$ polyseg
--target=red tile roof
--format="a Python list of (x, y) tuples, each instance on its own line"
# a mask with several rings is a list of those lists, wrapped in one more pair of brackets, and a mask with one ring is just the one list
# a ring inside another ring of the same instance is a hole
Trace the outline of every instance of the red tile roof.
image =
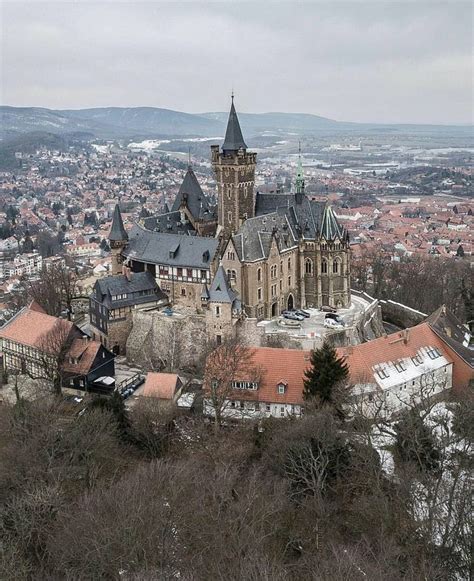
[[(235, 381), (258, 381), (258, 390), (244, 389), (232, 389), (229, 395), (229, 399), (272, 403), (291, 404), (303, 404), (303, 377), (305, 369), (310, 365), (310, 352), (308, 351), (261, 347), (263, 348), (250, 348), (250, 359), (246, 360), (245, 367), (240, 374), (236, 372)], [(284, 383), (286, 387), (284, 395), (278, 393), (278, 383)]]
[(0, 338), (8, 339), (26, 345), (37, 348), (43, 347), (47, 341), (47, 334), (53, 332), (57, 329), (65, 338), (74, 326), (72, 322), (56, 318), (38, 310), (25, 307), (15, 316), (0, 329)]
[(438, 348), (443, 355), (451, 363), (452, 358), (447, 351), (444, 344), (432, 329), (428, 323), (423, 323), (409, 329), (391, 334), (359, 345), (337, 349), (339, 357), (344, 356), (349, 366), (351, 382), (358, 383), (365, 381), (374, 381), (374, 375), (373, 366), (382, 363), (393, 362), (415, 356), (420, 348), (429, 346)]
[(143, 390), (142, 395), (146, 397), (155, 397), (161, 399), (172, 400), (175, 395), (179, 379), (178, 374), (150, 372), (147, 374)]

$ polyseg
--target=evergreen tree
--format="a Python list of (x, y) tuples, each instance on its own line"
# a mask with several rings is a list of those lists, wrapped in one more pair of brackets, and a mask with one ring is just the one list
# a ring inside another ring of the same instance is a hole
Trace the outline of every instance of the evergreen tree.
[(338, 358), (335, 348), (325, 341), (323, 345), (320, 349), (312, 351), (311, 356), (311, 367), (305, 371), (304, 388), (304, 398), (307, 400), (315, 398), (319, 398), (321, 403), (335, 403), (335, 395), (334, 391), (335, 387), (346, 379), (349, 371), (347, 365), (342, 358)]
[(397, 435), (395, 446), (400, 459), (404, 462), (409, 462), (413, 464), (423, 471), (435, 471), (439, 466), (440, 456), (440, 452), (436, 445), (435, 441), (431, 432), (425, 424), (417, 411), (413, 409), (407, 412), (395, 427)]

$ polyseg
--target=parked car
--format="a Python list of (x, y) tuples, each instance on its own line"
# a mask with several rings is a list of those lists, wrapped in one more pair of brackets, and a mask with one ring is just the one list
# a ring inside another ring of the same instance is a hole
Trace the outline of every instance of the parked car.
[(342, 320), (341, 316), (336, 314), (337, 313), (328, 313), (325, 315), (325, 319), (332, 319), (341, 324), (344, 325), (343, 318)]
[(305, 318), (310, 318), (310, 313), (304, 310), (300, 309), (296, 309), (294, 312), (299, 315), (303, 316)]
[(323, 306), (319, 309), (324, 312), (336, 313), (336, 309), (332, 307), (328, 306)]
[(337, 329), (344, 329), (344, 325), (338, 322), (331, 318), (327, 318), (324, 322), (324, 326), (328, 328)]
[(290, 311), (286, 312), (283, 315), (284, 318), (292, 320), (303, 321), (305, 317), (296, 313), (297, 312), (288, 312)]

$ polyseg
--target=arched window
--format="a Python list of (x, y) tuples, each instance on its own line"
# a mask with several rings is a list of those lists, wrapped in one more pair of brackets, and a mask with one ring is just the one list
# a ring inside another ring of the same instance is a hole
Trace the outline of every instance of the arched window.
[(235, 270), (232, 270), (231, 273), (231, 280), (235, 281), (237, 279), (237, 275)]
[(289, 258), (288, 261), (288, 271), (292, 270), (291, 269), (291, 258)]
[(333, 273), (336, 274), (340, 273), (340, 263), (341, 261), (339, 257), (338, 257), (334, 259), (332, 267)]
[(308, 275), (312, 275), (313, 273), (313, 263), (311, 259), (307, 258), (305, 261), (305, 273)]
[(228, 280), (232, 279), (231, 278), (231, 271), (230, 269), (226, 269), (228, 270), (226, 271)]
[(323, 274), (327, 274), (328, 270), (328, 264), (326, 259), (324, 258), (323, 257), (321, 264), (321, 273)]
[(260, 282), (261, 282), (262, 278), (262, 269), (260, 268), (258, 268), (257, 273), (257, 281)]

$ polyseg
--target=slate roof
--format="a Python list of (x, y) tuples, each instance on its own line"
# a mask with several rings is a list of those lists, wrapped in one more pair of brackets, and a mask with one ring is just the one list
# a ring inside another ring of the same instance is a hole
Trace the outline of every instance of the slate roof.
[(232, 239), (237, 253), (241, 261), (251, 262), (267, 258), (269, 254), (273, 238), (275, 238), (281, 253), (281, 251), (295, 247), (298, 243), (296, 235), (291, 225), (285, 212), (272, 212), (272, 213), (248, 219), (243, 223), (238, 232)]
[(111, 229), (109, 235), (109, 241), (123, 241), (128, 240), (128, 235), (124, 227), (124, 226), (119, 206), (117, 203), (115, 207), (113, 216)]
[(470, 348), (470, 333), (468, 328), (448, 309), (443, 304), (425, 320), (430, 326), (435, 333), (465, 361), (472, 367), (474, 367), (474, 348)]
[[(105, 277), (97, 280), (94, 289), (98, 300), (103, 304), (109, 308), (116, 308), (148, 303), (161, 300), (166, 299), (166, 295), (160, 290), (153, 275), (149, 272), (142, 272), (138, 273), (130, 273), (130, 280), (124, 274)], [(111, 297), (124, 294), (128, 294), (126, 299), (115, 300)], [(139, 295), (143, 291), (153, 291), (153, 294)]]
[(156, 232), (151, 232), (136, 224), (130, 232), (129, 243), (123, 252), (124, 256), (139, 261), (147, 263), (181, 267), (186, 267), (204, 269), (209, 269), (218, 248), (219, 241), (213, 238)]
[(327, 240), (333, 240), (337, 238), (343, 239), (344, 235), (344, 231), (343, 227), (339, 224), (331, 206), (327, 205), (324, 210), (321, 223), (321, 235)]
[(208, 220), (216, 219), (211, 207), (207, 198), (202, 190), (195, 174), (191, 167), (189, 167), (171, 209), (172, 213), (178, 211), (184, 200), (188, 208), (195, 219)]
[[(234, 309), (236, 307), (240, 308), (240, 302), (237, 298), (237, 294), (231, 287), (228, 281), (227, 276), (222, 265), (218, 268), (208, 293), (210, 302), (228, 303), (232, 304)], [(238, 304), (234, 303), (238, 302)]]
[(178, 234), (186, 234), (195, 232), (191, 222), (181, 223), (181, 215), (179, 211), (173, 211), (166, 213), (160, 214), (146, 218), (142, 220), (143, 226), (148, 230), (159, 232)]
[(224, 142), (222, 146), (224, 153), (227, 151), (236, 151), (241, 148), (247, 149), (247, 145), (245, 144), (239, 122), (236, 111), (234, 105), (233, 97), (230, 111), (228, 121)]
[(305, 239), (318, 239), (321, 235), (325, 236), (327, 240), (333, 240), (338, 237), (342, 240), (346, 234), (344, 228), (339, 224), (335, 215), (330, 206), (325, 202), (314, 201), (303, 195), (298, 203), (296, 195), (292, 193), (288, 194), (263, 193), (257, 192), (256, 199), (256, 216), (264, 216), (273, 212), (286, 213), (289, 221), (297, 237), (301, 237)]

